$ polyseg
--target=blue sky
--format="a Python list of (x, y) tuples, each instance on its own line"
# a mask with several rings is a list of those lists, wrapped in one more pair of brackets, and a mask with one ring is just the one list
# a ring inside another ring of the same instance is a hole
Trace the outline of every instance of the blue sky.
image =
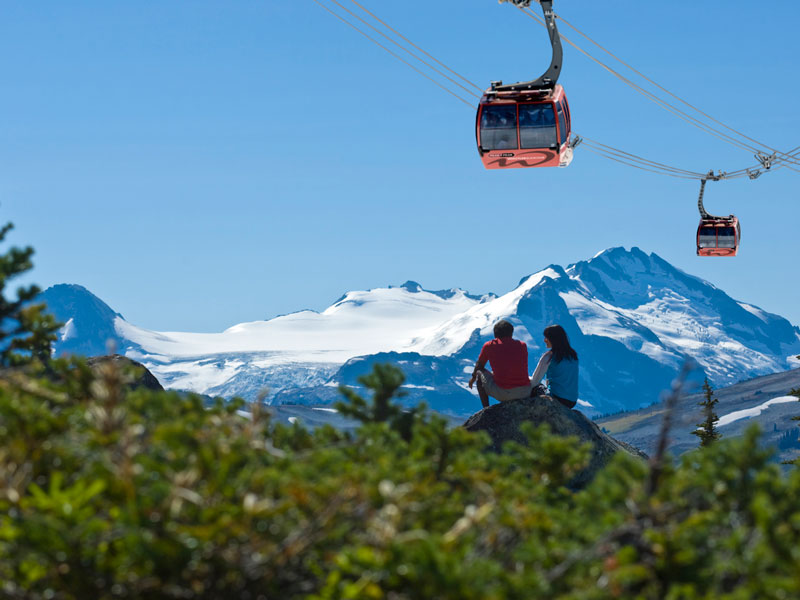
[[(707, 188), (706, 205), (711, 213), (739, 215), (744, 231), (740, 255), (734, 259), (698, 259), (694, 253), (697, 183), (638, 171), (578, 149), (569, 169), (483, 170), (474, 145), (474, 112), (332, 17), (312, 1), (42, 2), (4, 1), (0, 7), (0, 75), (0, 218), (16, 225), (9, 242), (36, 247), (34, 281), (43, 287), (62, 282), (83, 284), (136, 325), (157, 330), (212, 331), (305, 308), (324, 309), (344, 292), (417, 280), (427, 289), (462, 287), (474, 293), (509, 291), (524, 276), (555, 262), (565, 266), (611, 246), (641, 247), (743, 299), (800, 324), (800, 278), (798, 274), (799, 174), (784, 169), (757, 179), (712, 183)], [(800, 4), (786, 0), (759, 5), (739, 0), (713, 0), (683, 5), (635, 1), (555, 0), (556, 12), (665, 86), (731, 126), (784, 151), (799, 145), (797, 65)], [(537, 77), (550, 61), (545, 31), (514, 8), (489, 0), (361, 1), (440, 60), (483, 87), (495, 78), (509, 82)], [(570, 100), (574, 130), (593, 139), (662, 162), (695, 171), (736, 169), (754, 164), (752, 156), (693, 128), (637, 94), (567, 45), (561, 79)]]

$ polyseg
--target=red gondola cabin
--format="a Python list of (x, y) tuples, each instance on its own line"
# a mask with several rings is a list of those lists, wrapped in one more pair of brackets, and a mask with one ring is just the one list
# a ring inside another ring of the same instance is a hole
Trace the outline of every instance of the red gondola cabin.
[(697, 256), (736, 256), (741, 237), (741, 231), (738, 218), (732, 215), (728, 217), (702, 218), (697, 231)]
[(484, 167), (490, 169), (532, 167), (564, 167), (570, 164), (574, 151), (569, 145), (571, 126), (569, 106), (562, 85), (555, 85), (553, 89), (522, 91), (496, 91), (491, 88), (486, 91), (479, 104), (476, 120), (476, 136), (478, 148)]

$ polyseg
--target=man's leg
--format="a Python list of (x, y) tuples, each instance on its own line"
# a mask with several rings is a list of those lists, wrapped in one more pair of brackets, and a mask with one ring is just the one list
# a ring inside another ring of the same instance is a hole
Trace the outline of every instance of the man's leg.
[(483, 381), (482, 373), (479, 373), (479, 376), (477, 378), (477, 390), (481, 401), (484, 408), (488, 408), (490, 406), (489, 401), (489, 396), (485, 389)]

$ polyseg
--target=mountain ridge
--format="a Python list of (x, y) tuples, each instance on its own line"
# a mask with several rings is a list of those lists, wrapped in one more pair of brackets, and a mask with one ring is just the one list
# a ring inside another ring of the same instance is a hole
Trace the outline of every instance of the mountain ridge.
[[(398, 286), (349, 291), (322, 312), (302, 311), (265, 320), (237, 324), (219, 333), (155, 332), (134, 326), (82, 287), (85, 302), (80, 306), (58, 295), (70, 288), (48, 288), (42, 296), (62, 323), (71, 317), (74, 331), (63, 330), (55, 351), (62, 353), (84, 347), (101, 354), (106, 346), (100, 335), (111, 337), (121, 352), (147, 365), (166, 387), (180, 387), (203, 393), (254, 398), (267, 387), (273, 403), (293, 403), (292, 397), (303, 397), (307, 403), (328, 404), (337, 384), (356, 384), (358, 365), (367, 370), (375, 361), (402, 355), (408, 371), (409, 404), (426, 396), (443, 412), (466, 414), (475, 398), (465, 385), (481, 344), (491, 338), (493, 324), (502, 317), (515, 324), (515, 336), (529, 344), (530, 371), (544, 350), (540, 332), (554, 321), (564, 327), (581, 357), (581, 398), (587, 411), (599, 413), (651, 404), (687, 357), (692, 357), (703, 367), (698, 377), (708, 376), (716, 386), (787, 369), (787, 356), (800, 354), (800, 330), (782, 317), (730, 297), (710, 283), (679, 270), (656, 254), (615, 246), (565, 268), (552, 264), (520, 279), (519, 285), (504, 294), (473, 295), (459, 288), (429, 292), (412, 279)], [(96, 324), (96, 330), (87, 335), (87, 324)]]

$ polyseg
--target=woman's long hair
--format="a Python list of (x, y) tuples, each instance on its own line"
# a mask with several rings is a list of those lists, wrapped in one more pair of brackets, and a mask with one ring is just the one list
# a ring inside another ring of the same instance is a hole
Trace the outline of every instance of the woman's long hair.
[(550, 341), (552, 348), (553, 358), (555, 362), (559, 362), (564, 359), (578, 360), (578, 356), (576, 352), (571, 346), (567, 335), (564, 329), (559, 325), (552, 325), (544, 328), (544, 337)]

